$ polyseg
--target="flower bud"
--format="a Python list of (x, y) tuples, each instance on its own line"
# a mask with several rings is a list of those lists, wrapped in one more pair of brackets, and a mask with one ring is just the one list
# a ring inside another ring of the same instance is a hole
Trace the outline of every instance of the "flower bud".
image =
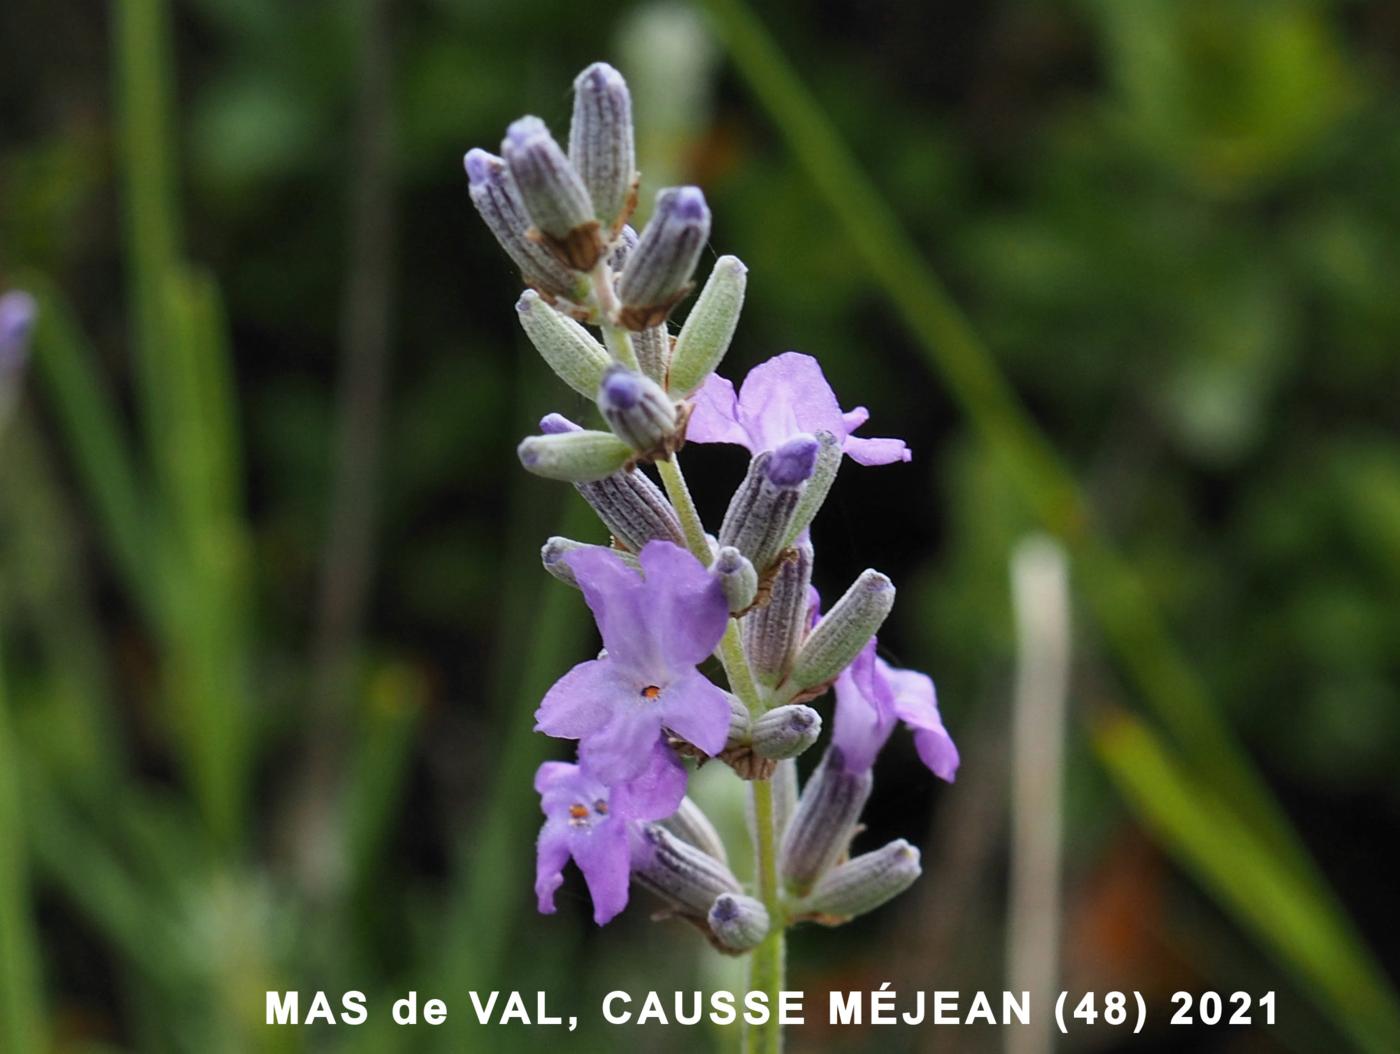
[(879, 849), (856, 857), (834, 868), (823, 876), (810, 894), (795, 906), (797, 913), (822, 917), (818, 921), (841, 922), (866, 913), (884, 904), (910, 887), (921, 873), (919, 850), (900, 838)]
[(758, 589), (758, 577), (752, 563), (734, 547), (723, 547), (718, 552), (712, 570), (720, 579), (732, 614), (743, 612), (753, 604)]
[(524, 331), (551, 369), (574, 390), (590, 398), (595, 396), (604, 371), (611, 360), (605, 348), (577, 322), (546, 304), (535, 290), (526, 290), (515, 305)]
[(13, 290), (0, 296), (0, 374), (11, 373), (23, 365), (28, 355), (28, 346), (37, 316), (37, 304), (33, 296), (21, 290)]
[(528, 115), (511, 123), (502, 144), (503, 154), (537, 234), (562, 262), (579, 271), (590, 271), (606, 247), (588, 193), (581, 178), (541, 120)]
[(660, 539), (684, 546), (684, 533), (673, 507), (663, 492), (639, 469), (617, 473), (596, 482), (577, 484), (578, 491), (594, 510), (619, 545), (638, 553), (648, 541)]
[(812, 522), (822, 506), (833, 484), (844, 455), (841, 442), (833, 433), (824, 430), (814, 433), (819, 445), (812, 473), (796, 506), (784, 545), (790, 546)]
[(752, 460), (746, 477), (731, 500), (720, 529), (719, 543), (737, 548), (746, 555), (761, 574), (768, 569), (781, 550), (781, 543), (785, 538), (805, 480), (812, 472), (819, 447), (815, 438), (799, 434), (772, 451), (760, 453)]
[(684, 913), (697, 918), (706, 918), (716, 897), (726, 893), (737, 894), (742, 892), (738, 881), (723, 862), (679, 839), (657, 823), (641, 824), (639, 835), (641, 844), (633, 860), (634, 877), (639, 884), (659, 895)]
[(639, 330), (660, 324), (691, 287), (691, 275), (709, 235), (710, 213), (702, 192), (696, 186), (664, 189), (657, 196), (655, 213), (643, 232), (635, 249), (630, 252), (616, 288), (621, 305), (618, 322), (629, 329)]
[(474, 148), (466, 154), (464, 163), (468, 177), (471, 200), (496, 240), (521, 270), (524, 281), (549, 296), (580, 300), (583, 295), (583, 278), (560, 261), (543, 245), (527, 236), (532, 223), (519, 190), (504, 160), (484, 150)]
[(752, 720), (749, 710), (739, 697), (732, 693), (727, 693), (730, 710), (730, 720), (726, 743), (727, 748), (745, 747), (749, 744), (751, 736), (751, 726)]
[(597, 393), (597, 405), (602, 415), (617, 436), (639, 453), (668, 452), (674, 442), (677, 425), (676, 405), (656, 382), (623, 366), (615, 364), (605, 371)]
[(723, 863), (727, 863), (727, 854), (721, 837), (708, 817), (692, 799), (685, 797), (674, 814), (661, 822), (672, 834)]
[(551, 576), (568, 585), (578, 587), (576, 577), (565, 559), (570, 553), (584, 549), (607, 549), (630, 567), (639, 568), (640, 564), (636, 557), (629, 553), (622, 553), (608, 547), (594, 545), (558, 536), (553, 536), (547, 540), (541, 550), (541, 558), (543, 567)]
[(678, 335), (669, 371), (668, 388), (676, 397), (683, 398), (696, 390), (715, 369), (726, 353), (737, 326), (743, 303), (746, 284), (747, 268), (737, 257), (727, 255), (719, 258)]
[(790, 669), (808, 628), (809, 591), (814, 552), (808, 542), (795, 547), (790, 557), (780, 563), (771, 579), (767, 603), (749, 612), (740, 623), (746, 650), (754, 673), (761, 683), (769, 687), (779, 684)]
[(615, 238), (607, 259), (608, 268), (614, 273), (614, 281), (619, 276), (631, 251), (635, 248), (639, 240), (637, 233), (631, 225), (625, 223)]
[(865, 570), (807, 636), (798, 653), (789, 682), (797, 691), (814, 688), (832, 680), (850, 663), (878, 630), (892, 608), (896, 589), (886, 576), (873, 570)]
[(788, 704), (771, 709), (753, 722), (751, 737), (754, 752), (761, 756), (779, 760), (797, 757), (818, 740), (822, 726), (821, 718), (817, 711), (803, 704)]
[(641, 370), (650, 378), (664, 385), (668, 374), (672, 351), (672, 340), (667, 323), (660, 324), (632, 333), (632, 343)]
[(630, 447), (609, 433), (579, 429), (575, 431), (526, 437), (518, 446), (517, 453), (522, 464), (528, 471), (546, 478), (581, 483), (599, 480), (618, 472), (635, 453)]
[(574, 104), (569, 140), (569, 156), (589, 194), (596, 218), (607, 231), (613, 231), (625, 221), (635, 205), (636, 165), (630, 93), (622, 75), (610, 65), (599, 62), (591, 65), (576, 78)]
[(846, 853), (873, 784), (873, 777), (869, 771), (847, 772), (843, 766), (840, 748), (832, 745), (805, 786), (784, 837), (780, 854), (780, 869), (788, 889), (796, 895), (805, 895), (824, 874)]
[(711, 932), (720, 946), (729, 951), (738, 953), (748, 951), (757, 946), (769, 933), (770, 923), (768, 912), (761, 902), (749, 896), (725, 893), (716, 898), (708, 914), (708, 921)]

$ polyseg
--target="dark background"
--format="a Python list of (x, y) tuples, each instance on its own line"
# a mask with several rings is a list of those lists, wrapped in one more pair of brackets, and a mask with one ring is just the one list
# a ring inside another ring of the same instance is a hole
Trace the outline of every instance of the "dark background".
[[(1017, 443), (939, 368), (949, 329), (919, 336), (896, 305), (933, 297), (921, 271), (900, 292), (873, 262), (883, 250), (834, 207), (822, 162), (772, 107), (771, 69), (730, 59), (745, 20), (730, 6), (198, 0), (171, 4), (11, 0), (0, 11), (0, 287), (32, 287), (45, 305), (33, 362), (0, 449), (0, 611), (9, 803), (0, 809), (9, 938), (49, 1050), (492, 1049), (543, 1042), (668, 1049), (733, 1043), (702, 1030), (602, 1030), (594, 1008), (605, 991), (735, 986), (739, 976), (679, 923), (651, 923), (644, 903), (598, 932), (575, 874), (551, 919), (532, 910), (533, 766), (563, 748), (528, 731), (538, 695), (597, 642), (580, 600), (537, 569), (537, 546), (551, 532), (599, 539), (572, 492), (521, 472), (513, 448), (545, 411), (585, 409), (542, 365), (512, 320), (518, 281), (471, 210), (459, 158), (527, 111), (564, 130), (573, 75), (598, 57), (620, 66), (635, 93), (645, 199), (666, 183), (698, 182), (715, 212), (711, 254), (735, 253), (750, 266), (748, 302), (725, 376), (789, 348), (817, 354), (844, 404), (871, 407), (869, 434), (904, 437), (912, 464), (844, 471), (813, 535), (827, 596), (872, 564), (896, 579), (901, 599), (881, 641), (893, 659), (931, 673), (964, 762), (956, 785), (935, 784), (899, 735), (882, 758), (867, 840), (905, 836), (923, 848), (925, 876), (910, 894), (844, 930), (794, 933), (789, 987), (805, 989), (816, 1021), (829, 988), (1003, 988), (1010, 715), (1015, 652), (1007, 567), (1014, 544), (1040, 526), (1065, 535), (1077, 605), (1065, 813), (1064, 987), (1144, 991), (1154, 1020), (1138, 1039), (1100, 1027), (1069, 1042), (1087, 1049), (1305, 1051), (1364, 1043), (1340, 1021), (1397, 1021), (1385, 973), (1400, 957), (1392, 865), (1400, 749), (1400, 454), (1397, 431), (1400, 241), (1400, 9), (1388, 4), (1232, 0), (763, 5), (758, 16), (914, 246), (970, 317), (977, 344), (1083, 487), (1091, 526), (1045, 513), (1002, 451)], [(1232, 728), (1318, 869), (1271, 840), (1233, 837), (1246, 808), (1205, 747), (1166, 716), (1191, 689), (1155, 649), (1168, 639), (1212, 716)], [(343, 1028), (263, 1029), (264, 989), (366, 990), (376, 1019), (410, 987), (455, 1007), (451, 1037)], [(549, 988), (557, 1009), (584, 1017), (576, 1036), (467, 1026), (467, 988)], [(792, 1032), (794, 1048), (997, 1050), (1006, 1036), (989, 1028), (832, 1030), (813, 1024)], [(1174, 990), (1279, 991), (1278, 1029), (1166, 1029)], [(687, 450), (687, 474), (712, 525), (744, 465), (735, 447)], [(1182, 779), (1163, 783), (1129, 749), (1126, 728), (1158, 745)], [(742, 809), (721, 780), (703, 790), (733, 820)], [(1086, 538), (1110, 540), (1124, 559), (1106, 565)]]

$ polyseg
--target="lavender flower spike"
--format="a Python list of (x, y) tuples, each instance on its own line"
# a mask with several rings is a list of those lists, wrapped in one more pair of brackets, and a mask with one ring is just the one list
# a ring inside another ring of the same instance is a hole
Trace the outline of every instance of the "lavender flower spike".
[(527, 237), (531, 222), (518, 188), (502, 158), (475, 147), (465, 155), (464, 164), (468, 177), (471, 200), (498, 243), (521, 270), (524, 281), (552, 299), (559, 296), (573, 301), (583, 298), (582, 277), (560, 261), (540, 243)]
[(896, 721), (901, 721), (913, 731), (916, 749), (921, 760), (939, 778), (953, 783), (959, 764), (959, 752), (941, 721), (932, 679), (918, 672), (893, 668), (876, 656), (876, 642), (873, 638), (836, 681), (836, 705), (833, 743), (841, 748), (848, 767), (855, 771), (868, 771), (892, 732)]
[(841, 442), (844, 452), (862, 465), (877, 465), (910, 460), (912, 455), (902, 440), (889, 438), (863, 438), (851, 434), (869, 419), (865, 407), (843, 412), (817, 361), (809, 355), (789, 351), (764, 362), (750, 371), (737, 393), (730, 381), (712, 374), (698, 392), (687, 434), (688, 440), (699, 443), (723, 442), (741, 445), (756, 453), (774, 448), (796, 434), (830, 431)]
[(565, 557), (601, 630), (606, 656), (577, 665), (549, 690), (536, 713), (537, 730), (556, 737), (579, 739), (581, 761), (602, 780), (613, 782), (636, 777), (664, 729), (712, 756), (725, 749), (730, 723), (729, 696), (698, 672), (695, 666), (711, 654), (725, 631), (729, 609), (721, 584), (687, 551), (669, 542), (651, 541), (640, 551), (641, 575), (626, 566), (622, 559), (604, 550), (583, 550)]
[(617, 320), (629, 329), (640, 330), (664, 323), (672, 308), (692, 289), (691, 277), (710, 232), (710, 212), (700, 188), (689, 186), (667, 189), (658, 193), (654, 215), (644, 230), (638, 244), (628, 255), (616, 288), (621, 304)]
[(528, 115), (511, 123), (502, 144), (502, 152), (519, 189), (535, 229), (534, 236), (540, 238), (562, 262), (579, 271), (590, 271), (606, 248), (588, 192), (579, 175), (541, 120)]
[(630, 93), (623, 77), (614, 67), (598, 61), (585, 69), (574, 81), (575, 97), (569, 140), (569, 155), (590, 195), (597, 219), (608, 232), (614, 232), (625, 222), (634, 207), (637, 177)]
[(555, 912), (554, 894), (562, 883), (562, 870), (570, 858), (580, 867), (593, 901), (595, 923), (604, 925), (626, 907), (637, 823), (667, 817), (679, 806), (685, 790), (685, 771), (673, 754), (658, 741), (649, 753), (642, 774), (630, 781), (608, 786), (582, 765), (546, 761), (536, 773), (535, 784), (546, 819), (537, 842), (536, 896), (541, 913)]

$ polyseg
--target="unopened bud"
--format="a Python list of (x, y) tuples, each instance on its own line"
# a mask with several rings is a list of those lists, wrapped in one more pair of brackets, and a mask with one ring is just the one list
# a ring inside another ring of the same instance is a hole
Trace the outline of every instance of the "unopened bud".
[(726, 740), (726, 747), (731, 748), (747, 746), (751, 740), (752, 722), (751, 714), (745, 704), (734, 693), (727, 693), (730, 707), (730, 718), (729, 729)]
[(515, 181), (503, 159), (477, 147), (466, 153), (464, 162), (469, 181), (469, 191), (472, 202), (497, 241), (520, 269), (525, 282), (552, 296), (578, 300), (583, 296), (583, 278), (559, 260), (541, 243), (528, 237), (531, 220)]
[(574, 82), (575, 96), (569, 140), (569, 156), (590, 196), (596, 218), (609, 232), (626, 219), (631, 210), (636, 179), (634, 135), (630, 94), (625, 80), (617, 70), (606, 63), (597, 62), (585, 69)]
[(666, 381), (671, 357), (672, 341), (667, 323), (663, 323), (632, 333), (632, 343), (641, 370), (649, 377), (663, 385)]
[(797, 757), (817, 741), (823, 722), (817, 710), (802, 704), (788, 704), (771, 709), (753, 722), (751, 737), (754, 752), (761, 756), (779, 760)]
[(785, 883), (794, 894), (805, 895), (824, 874), (847, 852), (862, 810), (871, 792), (873, 777), (869, 771), (847, 772), (843, 764), (840, 748), (832, 745), (804, 788), (783, 840), (779, 864)]
[(879, 849), (856, 857), (834, 868), (822, 877), (811, 893), (796, 906), (796, 912), (822, 917), (828, 921), (840, 922), (864, 914), (882, 905), (907, 889), (916, 881), (921, 872), (919, 850), (900, 838)]
[(590, 398), (595, 396), (604, 371), (611, 360), (606, 350), (582, 325), (546, 304), (534, 290), (527, 290), (519, 299), (516, 306), (522, 328), (551, 369), (575, 391)]
[(587, 430), (575, 431), (526, 437), (519, 445), (517, 451), (521, 463), (528, 471), (546, 478), (581, 483), (599, 480), (618, 472), (634, 454), (633, 449), (610, 433)]
[(771, 579), (767, 603), (749, 612), (740, 623), (746, 649), (754, 673), (763, 684), (772, 687), (780, 683), (790, 670), (808, 627), (813, 551), (809, 542), (793, 548), (789, 556), (779, 564)]
[(747, 267), (736, 257), (727, 254), (718, 259), (678, 335), (670, 367), (668, 389), (677, 397), (685, 397), (700, 387), (725, 356), (737, 326), (743, 303), (746, 285)]
[(598, 481), (579, 484), (577, 489), (620, 545), (638, 553), (649, 540), (665, 540), (683, 546), (685, 542), (683, 530), (675, 510), (663, 492), (639, 468), (616, 473)]
[(568, 585), (578, 587), (577, 578), (565, 559), (571, 553), (586, 549), (597, 549), (604, 550), (621, 559), (629, 566), (635, 568), (640, 568), (639, 560), (631, 553), (621, 553), (610, 547), (594, 545), (559, 536), (553, 536), (547, 540), (541, 550), (541, 559), (543, 567), (551, 576)]
[(672, 308), (691, 289), (691, 277), (700, 254), (709, 237), (710, 213), (702, 192), (696, 186), (665, 189), (658, 193), (654, 215), (643, 232), (635, 249), (630, 252), (616, 288), (621, 305), (617, 321), (629, 329), (638, 330), (657, 325), (664, 321)]
[(708, 922), (714, 938), (724, 949), (734, 952), (744, 952), (753, 949), (767, 936), (770, 926), (769, 915), (762, 903), (746, 895), (725, 893), (716, 898), (708, 914)]
[(668, 451), (675, 438), (677, 417), (675, 404), (657, 383), (643, 375), (616, 364), (605, 371), (597, 393), (597, 406), (616, 436), (641, 453)]
[(529, 216), (538, 234), (562, 262), (579, 271), (590, 271), (605, 248), (588, 192), (577, 172), (539, 117), (527, 116), (512, 122), (502, 143), (502, 153), (519, 190)]
[(817, 441), (809, 435), (800, 435), (789, 440), (771, 452), (762, 452), (753, 459), (745, 479), (733, 496), (720, 529), (719, 543), (737, 548), (748, 557), (761, 574), (768, 569), (780, 552), (804, 483), (813, 468), (818, 447)]
[(798, 690), (813, 688), (831, 681), (850, 664), (880, 627), (893, 607), (896, 589), (886, 576), (873, 570), (865, 570), (805, 639), (799, 651), (789, 681)]
[(616, 274), (621, 272), (628, 256), (638, 243), (639, 238), (634, 228), (630, 225), (625, 224), (618, 233), (607, 259), (608, 266)]
[(723, 863), (727, 863), (727, 854), (721, 837), (708, 817), (692, 799), (685, 797), (674, 814), (661, 822), (672, 834)]
[(706, 918), (715, 899), (723, 893), (739, 894), (741, 890), (738, 881), (723, 862), (680, 839), (658, 824), (643, 824), (639, 832), (642, 844), (634, 860), (634, 877), (638, 883), (656, 893), (682, 911), (696, 918)]
[(729, 546), (721, 548), (717, 554), (712, 570), (720, 579), (731, 613), (736, 614), (745, 610), (753, 604), (758, 589), (758, 575), (752, 563), (736, 548)]
[(795, 508), (784, 544), (790, 546), (812, 522), (822, 506), (833, 484), (844, 456), (841, 442), (833, 433), (824, 430), (814, 433), (819, 445), (811, 475)]

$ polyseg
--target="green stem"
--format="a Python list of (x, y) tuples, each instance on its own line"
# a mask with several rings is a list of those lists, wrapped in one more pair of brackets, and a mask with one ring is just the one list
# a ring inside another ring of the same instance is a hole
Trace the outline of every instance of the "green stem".
[(760, 898), (769, 914), (770, 928), (768, 935), (749, 957), (748, 990), (765, 992), (770, 1015), (768, 1023), (747, 1028), (744, 1037), (744, 1050), (753, 1054), (776, 1054), (782, 1050), (782, 1029), (776, 1018), (776, 1010), (785, 975), (785, 937), (786, 921), (778, 886), (772, 782), (766, 779), (751, 781), (755, 824), (755, 848), (757, 879)]
[[(770, 1012), (774, 1012), (784, 983), (786, 918), (777, 880), (777, 848), (771, 780), (751, 780), (755, 834), (756, 887), (771, 920), (767, 938), (750, 954), (748, 989), (765, 993)], [(702, 522), (680, 468), (677, 454), (666, 460), (655, 463), (671, 502), (677, 511), (690, 550), (708, 566), (712, 555)], [(730, 619), (718, 651), (732, 690), (755, 718), (766, 709), (743, 647), (737, 619)], [(744, 1050), (774, 1054), (782, 1050), (782, 1029), (773, 1016), (767, 1025), (749, 1027), (744, 1034)]]
[(682, 473), (677, 455), (673, 454), (669, 459), (654, 462), (670, 499), (678, 514), (689, 549), (705, 566), (709, 566), (713, 558), (703, 525)]

